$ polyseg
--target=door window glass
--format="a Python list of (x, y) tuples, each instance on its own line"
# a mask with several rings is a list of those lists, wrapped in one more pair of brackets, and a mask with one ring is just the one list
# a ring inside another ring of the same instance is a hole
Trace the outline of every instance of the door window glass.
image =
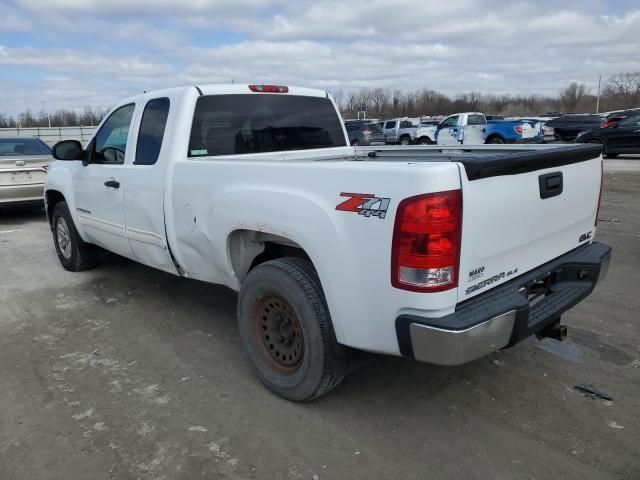
[(386, 123), (385, 129), (388, 129), (395, 128), (396, 124), (396, 121), (390, 121)]
[(135, 165), (152, 165), (156, 163), (160, 152), (168, 116), (170, 104), (169, 98), (160, 98), (150, 100), (145, 107), (142, 117), (137, 143), (136, 152)]
[(129, 104), (121, 107), (112, 113), (102, 126), (98, 132), (95, 139), (92, 159), (92, 163), (115, 164), (124, 164), (127, 140), (135, 104)]
[(443, 121), (443, 127), (452, 127), (457, 126), (458, 121), (458, 117), (457, 115), (448, 118)]
[(618, 123), (620, 127), (633, 127), (640, 126), (640, 115), (635, 115), (630, 117), (629, 117), (622, 121)]

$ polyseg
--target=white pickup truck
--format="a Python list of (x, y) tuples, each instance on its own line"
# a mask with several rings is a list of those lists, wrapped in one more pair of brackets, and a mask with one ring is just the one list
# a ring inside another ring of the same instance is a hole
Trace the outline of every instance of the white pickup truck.
[(58, 257), (63, 267), (74, 272), (93, 267), (103, 249), (172, 274), (227, 286), (239, 292), (237, 309), (240, 334), (257, 375), (271, 391), (291, 400), (305, 401), (329, 391), (366, 356), (359, 351), (398, 355), (443, 365), (461, 364), (516, 343), (533, 334), (561, 337), (560, 315), (587, 296), (607, 272), (611, 248), (594, 240), (602, 177), (600, 148), (592, 145), (569, 146), (391, 147), (350, 147), (335, 103), (327, 92), (287, 86), (233, 84), (178, 88), (145, 93), (116, 104), (85, 147), (72, 140), (56, 143), (45, 189), (46, 206)]

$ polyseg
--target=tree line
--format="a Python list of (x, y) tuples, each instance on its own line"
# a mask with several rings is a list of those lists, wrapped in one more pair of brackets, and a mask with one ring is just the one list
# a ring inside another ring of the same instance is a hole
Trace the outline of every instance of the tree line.
[(431, 116), (438, 116), (467, 111), (478, 111), (488, 114), (508, 116), (541, 116), (548, 113), (595, 113), (597, 107), (599, 112), (640, 107), (640, 72), (621, 72), (605, 80), (600, 93), (599, 106), (596, 93), (589, 90), (585, 84), (574, 82), (561, 89), (555, 96), (530, 95), (494, 95), (477, 92), (464, 93), (452, 97), (431, 89), (422, 89), (410, 91), (394, 90), (378, 88), (371, 89), (365, 88), (355, 91), (346, 92), (339, 90), (331, 92), (345, 118), (357, 118), (359, 109), (365, 106), (367, 118), (381, 118)]
[(61, 109), (50, 112), (43, 110), (36, 112), (29, 109), (15, 116), (7, 115), (0, 112), (0, 128), (13, 128), (20, 127), (24, 128), (43, 127), (92, 126), (98, 125), (108, 110), (107, 108), (98, 108), (87, 106), (80, 111)]
[[(597, 101), (596, 94), (588, 89), (585, 84), (574, 82), (561, 89), (556, 96), (526, 95), (494, 95), (477, 92), (464, 93), (452, 97), (428, 88), (407, 91), (376, 88), (365, 88), (355, 91), (336, 90), (332, 93), (342, 113), (345, 118), (357, 118), (359, 109), (364, 106), (367, 118), (381, 118), (431, 116), (447, 115), (458, 112), (471, 111), (479, 111), (488, 114), (510, 116), (540, 116), (547, 113), (595, 113)], [(81, 111), (60, 109), (53, 112), (27, 110), (15, 116), (0, 114), (0, 128), (14, 127), (42, 127), (87, 126), (98, 125), (109, 109), (87, 106)], [(598, 112), (640, 107), (640, 72), (621, 72), (605, 80), (600, 96)]]

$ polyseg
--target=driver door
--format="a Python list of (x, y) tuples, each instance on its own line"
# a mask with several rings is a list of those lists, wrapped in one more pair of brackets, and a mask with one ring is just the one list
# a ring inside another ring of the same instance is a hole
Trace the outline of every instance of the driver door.
[(87, 147), (87, 156), (89, 164), (77, 170), (73, 177), (77, 213), (81, 229), (85, 235), (87, 241), (103, 247), (108, 250), (129, 258), (133, 258), (133, 252), (125, 235), (123, 202), (124, 182), (124, 164), (132, 149), (128, 145), (129, 132), (136, 107), (133, 102), (116, 108), (101, 125), (94, 138)]
[(437, 136), (436, 140), (438, 145), (459, 145), (460, 143), (458, 139), (459, 137), (459, 129), (462, 128), (458, 126), (458, 121), (459, 115), (454, 115), (447, 118), (438, 125)]

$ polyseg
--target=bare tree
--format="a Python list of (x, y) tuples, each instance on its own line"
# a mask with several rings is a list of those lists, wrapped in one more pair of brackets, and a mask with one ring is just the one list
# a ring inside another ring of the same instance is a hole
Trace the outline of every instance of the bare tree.
[(565, 111), (569, 112), (574, 111), (583, 98), (587, 93), (587, 88), (585, 84), (579, 84), (576, 82), (572, 82), (570, 85), (563, 89), (559, 93), (560, 101)]

